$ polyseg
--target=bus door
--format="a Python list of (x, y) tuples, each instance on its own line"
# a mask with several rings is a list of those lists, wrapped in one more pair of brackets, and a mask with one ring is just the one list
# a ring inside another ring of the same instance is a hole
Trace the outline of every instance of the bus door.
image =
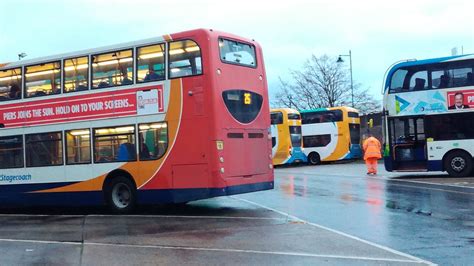
[(388, 120), (389, 126), (390, 148), (391, 147), (390, 151), (393, 163), (393, 170), (400, 171), (427, 170), (427, 145), (425, 135), (424, 120), (424, 116), (419, 116), (415, 117), (405, 117), (391, 118)]

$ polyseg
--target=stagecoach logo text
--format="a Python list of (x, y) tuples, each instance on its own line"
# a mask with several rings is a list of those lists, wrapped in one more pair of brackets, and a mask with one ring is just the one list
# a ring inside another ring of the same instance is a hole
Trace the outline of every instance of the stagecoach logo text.
[(4, 174), (0, 175), (0, 182), (6, 182), (10, 183), (14, 181), (28, 181), (32, 179), (32, 178), (31, 174), (21, 175), (2, 175)]

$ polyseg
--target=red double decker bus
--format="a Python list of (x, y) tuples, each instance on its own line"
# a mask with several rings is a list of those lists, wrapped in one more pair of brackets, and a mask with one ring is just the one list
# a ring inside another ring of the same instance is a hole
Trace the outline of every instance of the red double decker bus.
[(273, 189), (269, 108), (266, 77), (261, 47), (254, 41), (223, 32), (198, 29), (135, 42), (31, 60), (0, 65), (0, 197), (3, 206), (21, 204), (74, 205), (107, 204), (113, 211), (130, 212), (137, 204), (156, 203), (181, 203), (206, 198)]

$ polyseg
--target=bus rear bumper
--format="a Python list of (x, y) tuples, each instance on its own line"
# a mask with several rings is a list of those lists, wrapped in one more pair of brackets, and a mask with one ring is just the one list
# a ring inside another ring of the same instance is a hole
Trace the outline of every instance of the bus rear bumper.
[(273, 181), (268, 182), (263, 182), (228, 186), (220, 188), (198, 188), (176, 189), (169, 189), (149, 190), (139, 191), (138, 196), (138, 204), (178, 203), (187, 202), (204, 199), (225, 196), (254, 192), (273, 189), (274, 185)]

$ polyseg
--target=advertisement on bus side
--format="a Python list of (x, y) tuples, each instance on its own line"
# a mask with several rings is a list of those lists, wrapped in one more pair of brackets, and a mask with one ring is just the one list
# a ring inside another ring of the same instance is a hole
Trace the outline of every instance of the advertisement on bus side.
[(448, 110), (458, 110), (465, 109), (474, 108), (474, 90), (461, 90), (459, 91), (448, 91), (447, 94), (447, 102)]
[(394, 103), (388, 106), (390, 114), (394, 114), (398, 116), (428, 114), (435, 113), (439, 113), (456, 110), (462, 110), (474, 108), (474, 89), (468, 90), (460, 90), (442, 91), (436, 90), (405, 93), (393, 94), (388, 96), (389, 98), (388, 102)]
[(131, 89), (119, 91), (112, 91), (102, 92), (85, 95), (69, 96), (58, 98), (44, 99), (22, 103), (8, 104), (0, 106), (0, 122), (7, 128), (45, 124), (106, 118), (159, 113), (165, 113), (163, 85), (150, 88)]

